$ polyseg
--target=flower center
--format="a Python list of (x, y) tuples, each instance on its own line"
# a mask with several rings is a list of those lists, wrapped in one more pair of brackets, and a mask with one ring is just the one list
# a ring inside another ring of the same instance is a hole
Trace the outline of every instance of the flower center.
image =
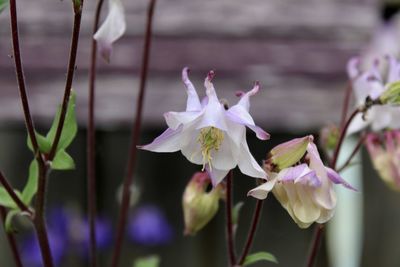
[(220, 130), (218, 128), (212, 127), (207, 127), (200, 130), (200, 133), (198, 138), (198, 142), (200, 142), (201, 147), (201, 151), (203, 158), (203, 171), (207, 162), (211, 170), (212, 166), (211, 162), (212, 158), (211, 153), (213, 150), (218, 151), (224, 139), (224, 133)]

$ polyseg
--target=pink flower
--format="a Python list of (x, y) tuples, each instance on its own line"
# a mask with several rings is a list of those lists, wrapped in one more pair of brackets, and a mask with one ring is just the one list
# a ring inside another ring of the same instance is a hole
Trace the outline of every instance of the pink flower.
[(270, 135), (256, 125), (249, 113), (250, 101), (250, 97), (256, 94), (259, 89), (259, 83), (255, 84), (252, 90), (242, 94), (239, 102), (235, 105), (227, 109), (220, 103), (213, 85), (211, 82), (214, 76), (214, 72), (210, 71), (205, 80), (206, 94), (206, 98), (201, 102), (194, 87), (188, 77), (188, 68), (184, 68), (182, 74), (183, 81), (186, 87), (188, 96), (187, 100), (186, 111), (180, 112), (168, 112), (163, 115), (169, 128), (151, 143), (139, 148), (155, 152), (170, 152), (181, 151), (184, 156), (191, 162), (202, 166), (209, 174), (212, 180), (214, 186), (221, 182), (230, 170), (238, 166), (242, 173), (254, 177), (266, 179), (266, 174), (251, 154), (246, 139), (246, 126), (255, 132), (258, 138), (262, 140), (268, 140)]

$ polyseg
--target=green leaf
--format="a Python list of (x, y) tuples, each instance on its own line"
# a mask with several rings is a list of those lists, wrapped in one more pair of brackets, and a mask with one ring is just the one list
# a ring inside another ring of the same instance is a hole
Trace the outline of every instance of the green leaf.
[[(65, 120), (59, 142), (56, 151), (63, 149), (66, 149), (70, 145), (74, 138), (77, 132), (77, 124), (75, 110), (76, 94), (72, 89), (71, 93), (70, 98), (67, 109)], [(60, 117), (61, 111), (61, 105), (57, 111), (51, 127), (46, 137), (50, 142), (52, 144), (53, 144), (57, 129)]]
[[(39, 147), (40, 152), (47, 153), (51, 150), (51, 143), (47, 138), (40, 134), (36, 132), (36, 134), (35, 132), (36, 137)], [(33, 149), (30, 137), (28, 134), (27, 141), (27, 145), (30, 150), (33, 151)]]
[(20, 211), (15, 209), (8, 211), (8, 212), (6, 216), (5, 223), (5, 231), (9, 233), (14, 231), (14, 228), (12, 226), (12, 221), (14, 217), (20, 213)]
[(267, 261), (275, 263), (278, 263), (277, 258), (276, 260), (275, 256), (270, 253), (266, 252), (256, 252), (258, 253), (254, 253), (247, 256), (244, 261), (243, 266), (247, 266), (255, 263), (261, 261)]
[(26, 205), (30, 205), (30, 201), (31, 202), (33, 197), (36, 193), (37, 192), (38, 174), (39, 176), (38, 169), (38, 164), (36, 160), (33, 160), (30, 165), (29, 170), (29, 174), (27, 184), (26, 184), (22, 193), (22, 200)]
[(160, 258), (156, 255), (146, 257), (137, 259), (134, 263), (133, 267), (158, 267), (160, 263)]
[(0, 13), (6, 8), (9, 3), (9, 1), (7, 0), (0, 0)]
[(242, 201), (237, 203), (236, 203), (234, 207), (233, 206), (232, 215), (232, 223), (235, 225), (237, 225), (239, 221), (239, 217), (240, 211), (244, 204), (244, 202)]
[(75, 168), (75, 164), (73, 159), (65, 150), (61, 149), (62, 150), (58, 150), (52, 162), (51, 167), (52, 169), (57, 170), (70, 170)]
[[(18, 207), (12, 198), (4, 187), (0, 187), (0, 205), (9, 208), (14, 209), (18, 209)], [(15, 190), (14, 191), (17, 195), (17, 196), (21, 197), (21, 193), (19, 191)]]

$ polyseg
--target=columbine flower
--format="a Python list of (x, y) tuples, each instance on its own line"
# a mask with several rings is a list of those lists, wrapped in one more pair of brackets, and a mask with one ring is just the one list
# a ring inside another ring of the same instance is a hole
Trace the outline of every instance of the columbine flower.
[[(393, 83), (400, 81), (400, 63), (394, 57), (386, 57), (388, 64), (388, 69), (386, 74), (381, 74), (378, 68), (379, 62), (375, 62), (371, 68), (364, 72), (360, 70), (360, 60), (356, 58), (351, 59), (348, 64), (348, 74), (352, 81), (353, 90), (355, 95), (356, 103), (359, 106), (365, 104), (367, 97), (372, 100), (376, 100), (390, 88)], [(377, 131), (386, 128), (400, 128), (400, 107), (391, 105), (374, 105), (368, 109), (366, 114), (359, 113), (354, 119), (350, 125), (348, 130), (348, 134), (354, 133), (370, 125), (373, 131)]]
[(207, 170), (210, 175), (214, 186), (221, 182), (228, 172), (237, 165), (242, 173), (253, 177), (266, 178), (266, 174), (253, 157), (249, 150), (246, 139), (246, 126), (253, 130), (259, 139), (266, 140), (269, 138), (269, 134), (256, 125), (249, 113), (250, 97), (256, 94), (259, 89), (259, 83), (255, 84), (254, 88), (246, 93), (242, 93), (239, 102), (227, 110), (224, 107), (220, 102), (217, 96), (213, 85), (211, 81), (214, 75), (214, 71), (210, 71), (205, 80), (206, 93), (207, 97), (201, 102), (193, 85), (188, 78), (188, 68), (183, 68), (183, 81), (186, 86), (188, 95), (186, 111), (182, 112), (169, 112), (164, 115), (169, 128), (151, 143), (139, 148), (155, 152), (174, 152), (180, 150), (189, 161), (195, 164), (203, 165), (203, 169)]
[(400, 130), (393, 130), (391, 131), (385, 131), (384, 136), (375, 133), (371, 133), (367, 135), (366, 141), (366, 145), (374, 167), (384, 181), (393, 189), (400, 191)]
[(124, 33), (126, 29), (126, 24), (124, 12), (124, 8), (120, 0), (109, 0), (109, 12), (105, 20), (94, 36), (98, 44), (100, 53), (106, 61), (110, 62), (110, 57), (112, 50), (112, 44), (121, 37)]
[(185, 189), (182, 200), (185, 226), (185, 235), (193, 235), (206, 226), (211, 219), (215, 216), (219, 208), (219, 199), (225, 199), (225, 188), (224, 184), (220, 184), (216, 187), (208, 191), (207, 188), (212, 181), (206, 172), (198, 172), (195, 173)]
[[(266, 162), (265, 167), (269, 174), (268, 182), (264, 183), (251, 191), (247, 194), (259, 199), (265, 199), (271, 191), (297, 224), (301, 228), (306, 228), (314, 222), (321, 223), (325, 223), (333, 216), (336, 203), (336, 196), (333, 188), (333, 184), (341, 184), (348, 188), (353, 189), (350, 185), (343, 180), (338, 173), (324, 165), (321, 159), (316, 146), (313, 142), (313, 136), (308, 136), (295, 139), (277, 146), (270, 152), (279, 152), (280, 157), (274, 157), (274, 153)], [(289, 156), (291, 160), (284, 160), (283, 156)], [(284, 166), (280, 168), (276, 166)]]

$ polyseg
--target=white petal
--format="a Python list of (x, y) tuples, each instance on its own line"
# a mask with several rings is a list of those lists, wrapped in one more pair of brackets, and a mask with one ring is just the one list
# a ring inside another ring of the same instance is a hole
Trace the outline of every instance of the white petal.
[(195, 88), (189, 79), (188, 76), (189, 68), (185, 67), (182, 72), (182, 79), (187, 89), (187, 93), (188, 97), (187, 100), (186, 111), (200, 111), (202, 108), (198, 95)]
[(249, 148), (247, 144), (247, 141), (244, 139), (242, 143), (241, 150), (238, 161), (238, 166), (242, 173), (252, 177), (260, 178), (265, 179), (267, 178), (267, 174), (265, 172), (256, 161), (249, 151)]
[(202, 115), (202, 112), (195, 111), (192, 111), (188, 112), (168, 112), (164, 113), (164, 117), (169, 128), (175, 129), (177, 128), (182, 124), (187, 124), (192, 122), (198, 118)]
[(201, 131), (197, 130), (193, 130), (189, 129), (188, 132), (188, 137), (186, 140), (186, 142), (181, 145), (181, 151), (184, 156), (191, 162), (195, 164), (202, 165), (205, 163), (203, 159), (203, 157), (201, 153), (201, 146), (199, 140), (198, 142), (198, 137)]
[(214, 127), (226, 132), (228, 131), (227, 123), (225, 119), (225, 111), (222, 105), (218, 102), (212, 101), (210, 100), (206, 106), (205, 106), (200, 120), (196, 128), (197, 129), (199, 129), (209, 127)]
[(206, 165), (206, 168), (205, 168), (211, 179), (212, 183), (214, 187), (218, 185), (227, 175), (230, 170), (219, 170), (215, 168), (210, 169), (208, 165)]
[(298, 202), (294, 203), (294, 211), (297, 218), (304, 223), (311, 223), (317, 220), (320, 216), (320, 208), (316, 206), (311, 197), (312, 197), (312, 193), (309, 187), (300, 185), (295, 187), (298, 197)]
[(269, 180), (268, 182), (264, 183), (257, 187), (249, 191), (247, 195), (259, 199), (264, 199), (268, 196), (269, 192), (273, 189), (275, 185), (278, 180), (276, 175), (275, 174), (275, 178)]
[(105, 20), (101, 26), (95, 34), (94, 37), (97, 41), (101, 55), (105, 58), (106, 61), (109, 61), (112, 50), (112, 44), (123, 35), (126, 29), (126, 24), (124, 12), (124, 8), (120, 0), (109, 0), (109, 12)]
[(372, 123), (371, 126), (372, 130), (377, 131), (378, 131), (391, 126), (392, 117), (391, 110), (392, 107), (387, 105), (382, 105), (384, 106), (373, 106), (370, 111), (371, 113), (371, 119)]
[(357, 114), (352, 121), (349, 126), (347, 131), (346, 135), (350, 135), (355, 133), (363, 129), (368, 126), (371, 122), (371, 121), (368, 116), (368, 112), (365, 121), (362, 117), (362, 114), (360, 113)]
[(359, 68), (360, 62), (360, 61), (359, 57), (354, 57), (350, 59), (347, 64), (347, 72), (350, 79), (354, 79), (358, 77), (360, 74)]
[(138, 146), (138, 148), (145, 150), (156, 152), (172, 152), (179, 151), (181, 148), (183, 141), (187, 138), (182, 132), (182, 130), (183, 126), (182, 126), (175, 130), (169, 128), (165, 131), (159, 136), (151, 143), (143, 146)]
[(238, 156), (239, 150), (239, 149), (234, 147), (237, 146), (231, 141), (229, 137), (225, 137), (218, 151), (214, 150), (211, 153), (212, 161), (211, 159), (212, 164), (211, 168), (214, 168), (222, 170), (229, 170), (234, 168), (237, 164), (239, 155)]

